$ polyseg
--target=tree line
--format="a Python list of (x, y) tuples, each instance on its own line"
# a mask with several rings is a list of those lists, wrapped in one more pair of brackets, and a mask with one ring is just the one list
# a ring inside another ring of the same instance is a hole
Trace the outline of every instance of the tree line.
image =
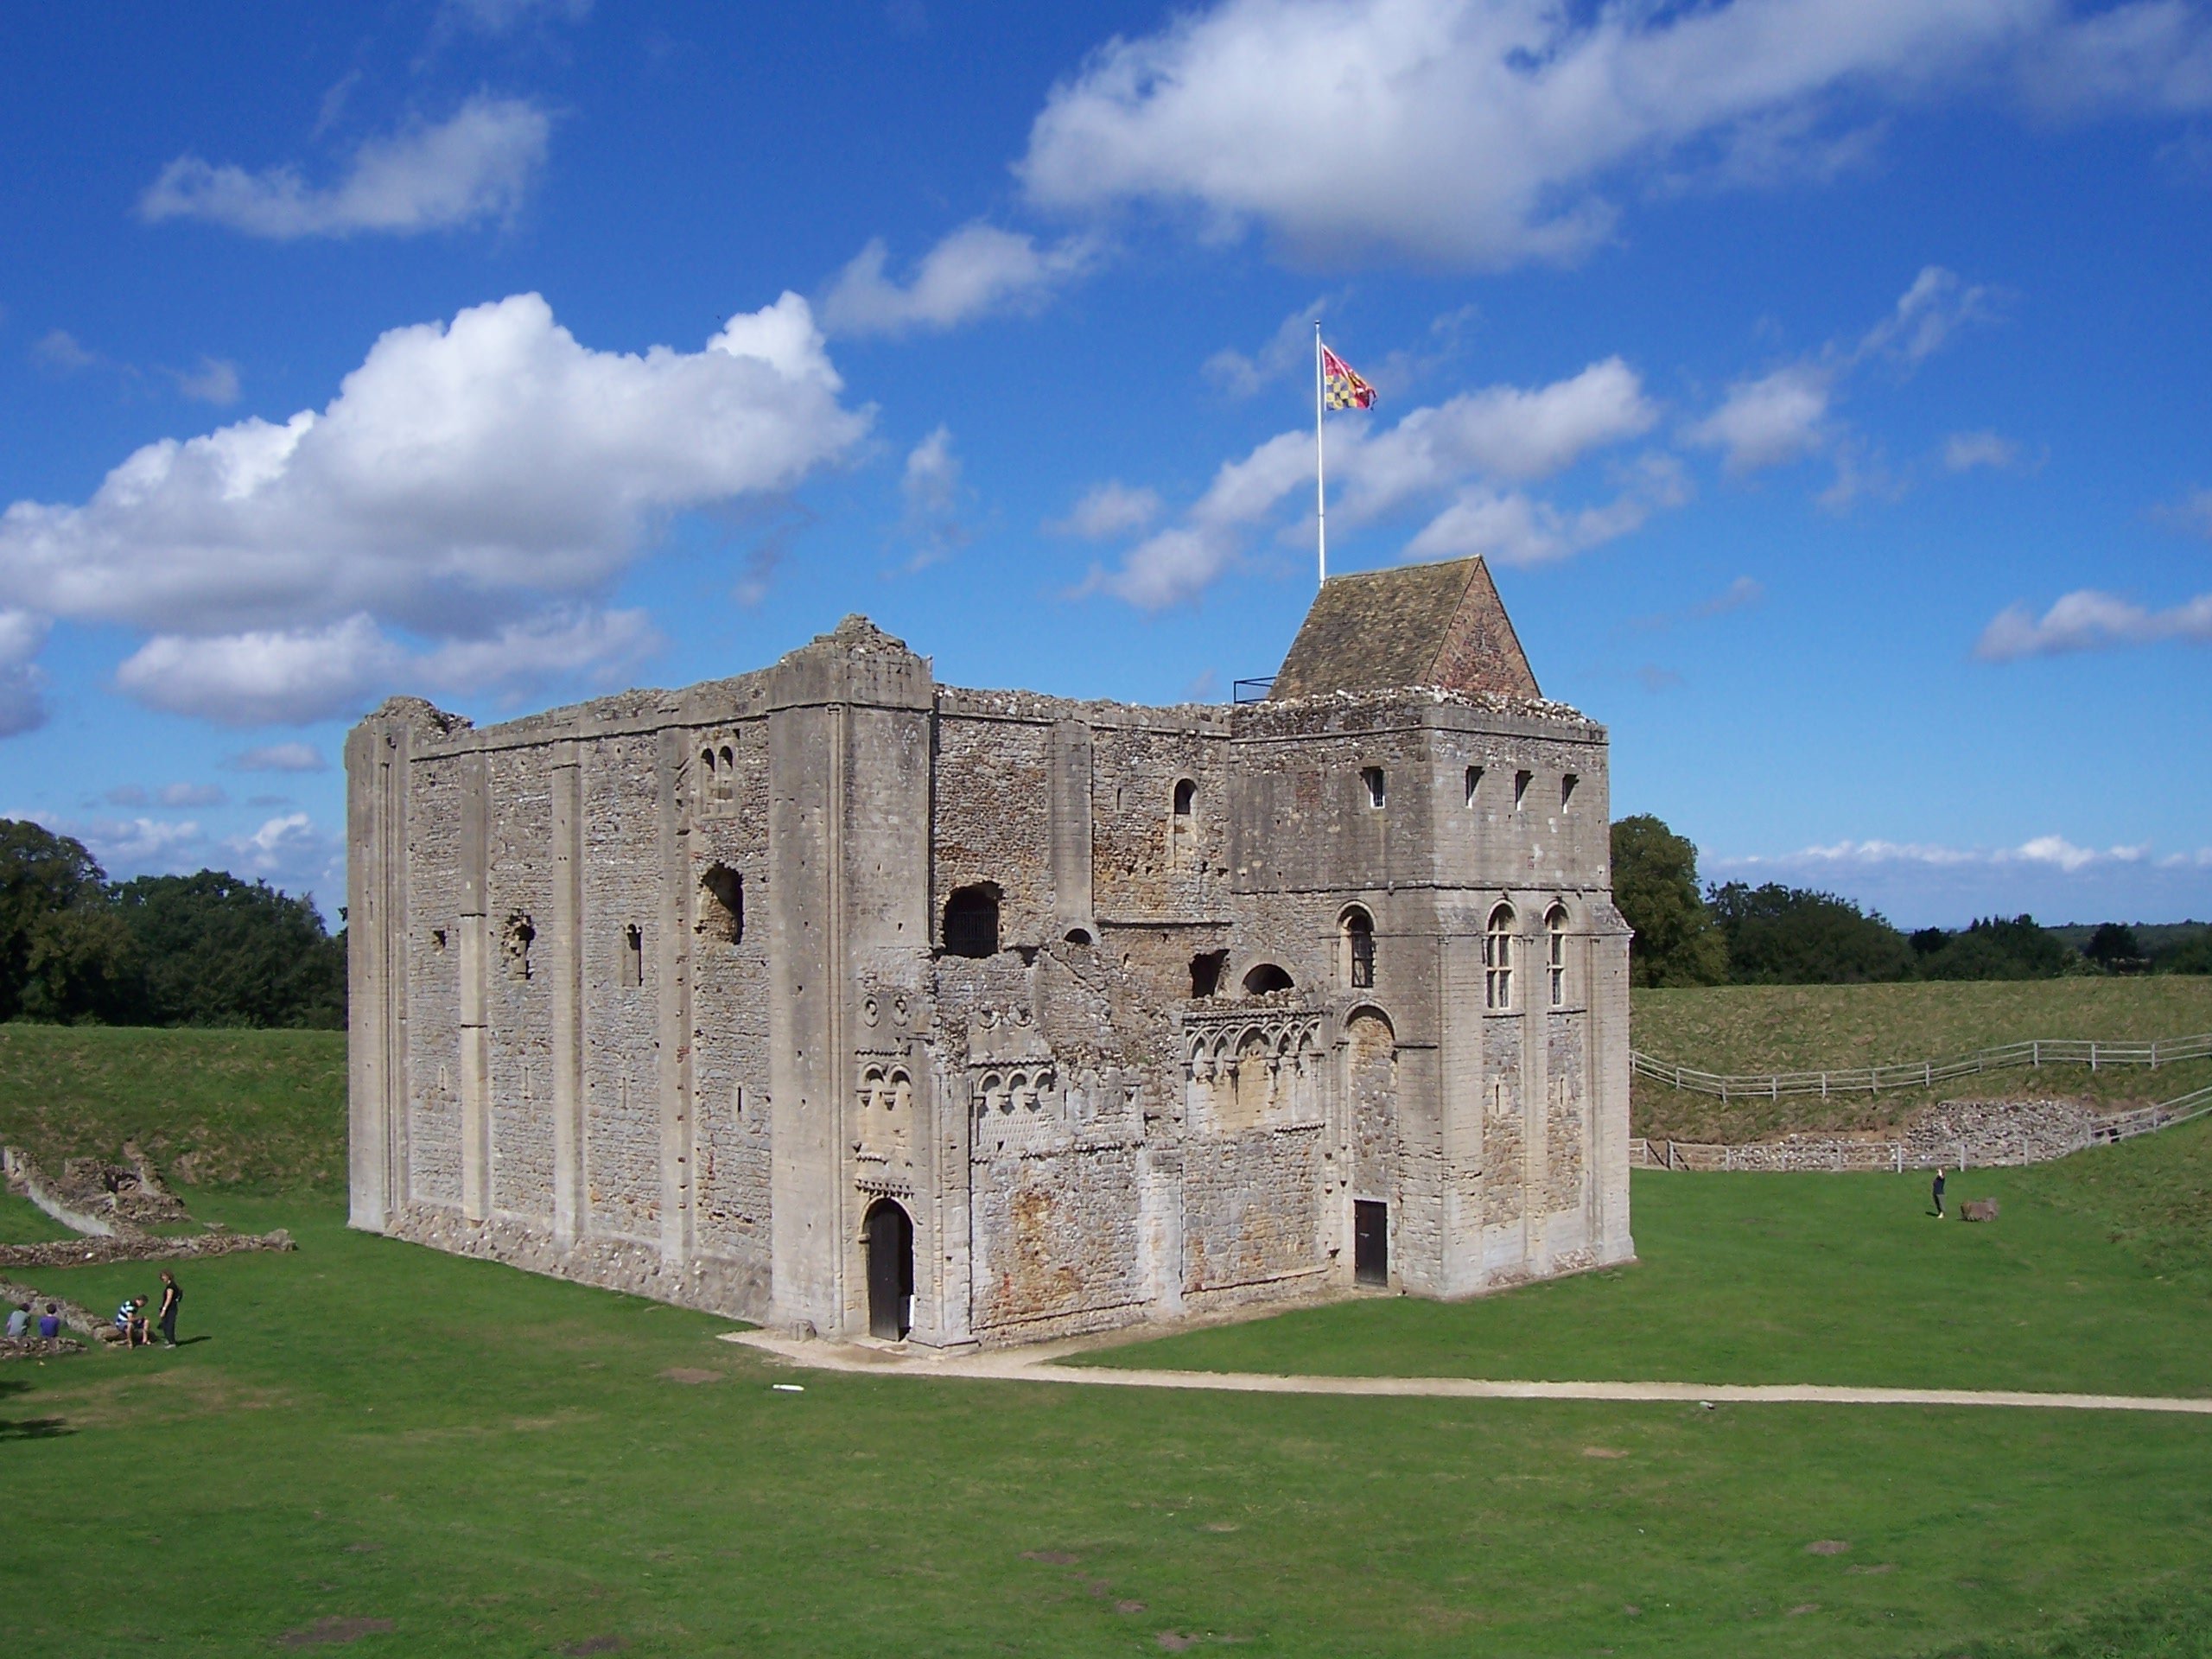
[(2023, 980), (2082, 974), (2146, 972), (2212, 973), (2212, 929), (2160, 929), (2148, 944), (2130, 926), (2108, 921), (2088, 931), (2078, 944), (2027, 915), (1979, 918), (1962, 930), (1929, 928), (1907, 933), (1847, 897), (1773, 883), (1699, 886), (1696, 847), (1654, 816), (1623, 818), (1611, 827), (1615, 903), (1637, 934), (1631, 950), (1631, 982), (1638, 987), (1871, 982), (1916, 980)]
[(28, 822), (0, 819), (0, 1020), (139, 1025), (343, 1028), (347, 1018), (344, 931), (331, 936), (313, 902), (219, 870), (112, 882), (81, 842)]

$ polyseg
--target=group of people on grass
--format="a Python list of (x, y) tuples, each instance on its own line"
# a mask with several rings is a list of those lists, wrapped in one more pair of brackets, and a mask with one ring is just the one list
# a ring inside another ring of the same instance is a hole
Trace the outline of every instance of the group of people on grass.
[[(30, 1340), (34, 1322), (32, 1304), (26, 1302), (11, 1308), (6, 1317), (5, 1335), (10, 1340)], [(62, 1325), (58, 1304), (49, 1301), (35, 1319), (36, 1339), (52, 1344), (60, 1338)]]
[(160, 1300), (156, 1314), (149, 1319), (146, 1297), (124, 1298), (114, 1317), (114, 1324), (129, 1347), (151, 1346), (156, 1326), (163, 1347), (176, 1348), (175, 1323), (182, 1295), (173, 1273), (165, 1269), (161, 1272)]

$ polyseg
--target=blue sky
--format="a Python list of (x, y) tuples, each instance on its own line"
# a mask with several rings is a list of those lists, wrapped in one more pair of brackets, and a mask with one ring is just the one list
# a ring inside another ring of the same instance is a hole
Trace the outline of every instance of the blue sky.
[(1850, 893), (1910, 925), (2030, 908), (2046, 920), (2212, 916), (2212, 9), (2190, 0), (1235, 1), (1201, 6), (591, 5), (588, 0), (396, 0), (357, 7), (35, 9), (12, 21), (0, 96), (0, 810), (81, 836), (114, 874), (226, 866), (340, 902), (343, 729), (385, 694), (414, 690), (484, 721), (640, 682), (671, 684), (754, 667), (859, 609), (934, 657), (941, 680), (1139, 700), (1216, 699), (1280, 661), (1313, 588), (1312, 321), (1382, 393), (1372, 414), (1330, 417), (1332, 568), (1484, 552), (1545, 689), (1611, 726), (1615, 812), (1654, 811), (1700, 843), (1709, 877), (1784, 880)]

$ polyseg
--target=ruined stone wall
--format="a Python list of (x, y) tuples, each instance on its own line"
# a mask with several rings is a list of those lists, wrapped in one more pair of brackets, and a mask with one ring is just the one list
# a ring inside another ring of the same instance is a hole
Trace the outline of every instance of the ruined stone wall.
[(409, 1056), (404, 1197), (412, 1202), (458, 1208), (461, 1201), (462, 1147), (460, 1085), (461, 1062), (459, 1022), (462, 955), (461, 907), (463, 761), (459, 756), (443, 755), (423, 759), (413, 766), (406, 837), (409, 924), (406, 961)]
[(550, 862), (545, 853), (552, 840), (551, 794), (543, 747), (490, 753), (484, 757), (489, 798), (486, 965), (492, 1196), (494, 1211), (550, 1224), (553, 1215), (554, 1151), (551, 997), (537, 934), (553, 915)]

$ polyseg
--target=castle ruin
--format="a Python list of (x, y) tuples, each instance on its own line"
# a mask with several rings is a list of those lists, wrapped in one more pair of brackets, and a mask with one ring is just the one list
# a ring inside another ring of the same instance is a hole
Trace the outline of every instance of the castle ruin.
[(357, 1227), (734, 1316), (942, 1346), (1027, 1341), (1368, 1285), (1445, 1298), (1628, 1259), (1628, 931), (1611, 901), (1605, 731), (1541, 696), (1485, 568), (1471, 559), (1330, 580), (1263, 702), (1158, 709), (938, 685), (928, 662), (857, 616), (760, 671), (672, 691), (639, 690), (482, 729), (415, 698), (391, 699), (348, 735), (351, 1219)]

